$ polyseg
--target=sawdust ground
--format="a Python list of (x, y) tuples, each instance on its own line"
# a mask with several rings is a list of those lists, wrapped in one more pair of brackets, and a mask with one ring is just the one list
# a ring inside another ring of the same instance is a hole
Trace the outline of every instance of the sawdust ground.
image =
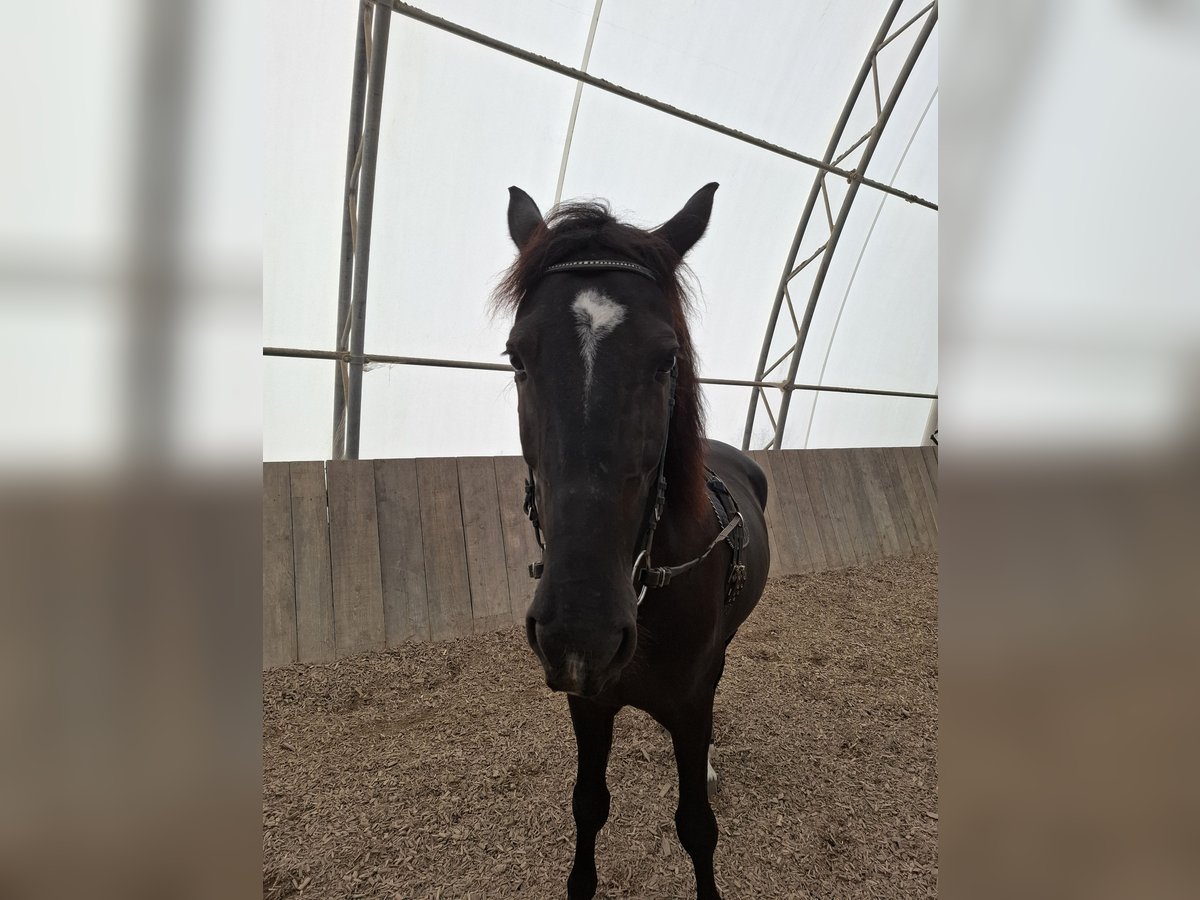
[[(420, 644), (323, 665), (296, 665), (264, 673), (264, 898), (383, 898), (465, 900), (563, 897), (574, 842), (570, 805), (575, 753), (564, 696), (550, 693), (519, 629), (442, 643)], [(828, 572), (775, 579), (732, 645), (716, 704), (716, 765), (723, 783), (713, 803), (721, 833), (716, 862), (717, 880), (726, 898), (908, 898), (937, 896), (937, 558), (923, 556)], [(613, 810), (597, 846), (600, 898), (695, 898), (690, 862), (674, 835), (675, 775), (668, 735), (640, 711), (626, 709), (618, 718), (609, 774)]]

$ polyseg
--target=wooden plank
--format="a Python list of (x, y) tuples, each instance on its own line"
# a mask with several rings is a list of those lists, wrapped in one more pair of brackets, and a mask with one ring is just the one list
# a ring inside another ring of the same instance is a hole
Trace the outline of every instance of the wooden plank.
[(455, 458), (425, 458), (416, 460), (431, 639), (443, 640), (473, 634), (470, 587), (464, 537), (457, 464)]
[(917, 531), (912, 521), (912, 515), (907, 500), (902, 498), (902, 493), (898, 483), (898, 476), (889, 448), (873, 448), (867, 451), (870, 463), (886, 499), (898, 546), (898, 554), (909, 556), (918, 545), (916, 537)]
[(838, 568), (856, 564), (856, 558), (852, 547), (831, 506), (830, 490), (827, 485), (828, 478), (817, 456), (816, 450), (791, 451), (792, 455), (788, 458), (789, 464), (799, 469), (806, 484), (812, 502), (817, 525), (828, 563), (831, 568)]
[(839, 449), (819, 450), (832, 478), (830, 482), (840, 498), (841, 506), (846, 518), (846, 529), (854, 543), (854, 554), (858, 559), (859, 566), (879, 557), (877, 550), (878, 540), (875, 535), (875, 522), (867, 523), (863, 521), (863, 514), (870, 518), (870, 512), (859, 508), (856, 485), (854, 487), (854, 476), (845, 450)]
[(937, 523), (937, 498), (920, 446), (910, 448), (903, 448), (915, 481), (921, 489), (925, 502), (925, 509), (933, 529), (936, 545)]
[(512, 617), (504, 546), (494, 461), (489, 457), (463, 457), (458, 459), (458, 472), (465, 542), (475, 633), (483, 633), (512, 627)]
[(934, 549), (935, 543), (935, 529), (929, 516), (923, 490), (915, 481), (903, 448), (889, 448), (897, 476), (897, 482), (902, 492), (902, 497), (907, 503), (917, 532), (916, 539), (917, 547), (922, 550)]
[(819, 526), (815, 502), (803, 471), (795, 457), (808, 451), (803, 450), (778, 451), (781, 460), (785, 455), (791, 459), (783, 461), (790, 481), (795, 508), (792, 518), (798, 523), (804, 538), (812, 570), (821, 571), (831, 568), (828, 555)]
[(932, 489), (936, 499), (938, 491), (938, 465), (937, 448), (932, 445), (926, 445), (921, 448), (924, 460), (929, 476)]
[(531, 523), (523, 511), (524, 485), (528, 467), (521, 457), (507, 456), (494, 459), (500, 516), (504, 541), (506, 569), (510, 596), (512, 622), (524, 628), (527, 609), (532, 600), (537, 582), (529, 576), (528, 565), (541, 557)]
[(844, 468), (846, 474), (844, 486), (857, 514), (856, 524), (863, 537), (869, 560), (880, 559), (888, 555), (885, 539), (881, 533), (876, 511), (866, 481), (866, 474), (858, 464), (859, 457), (854, 447), (830, 451)]
[(429, 640), (430, 632), (419, 496), (415, 461), (411, 459), (380, 459), (374, 463), (386, 645), (393, 646), (411, 640)]
[(770, 466), (770, 460), (766, 451), (745, 451), (750, 458), (755, 461), (763, 471), (768, 483), (768, 500), (764, 513), (767, 531), (772, 574), (784, 574), (779, 551), (777, 544), (776, 531), (781, 526), (775, 521), (779, 518), (777, 490)]
[(758, 451), (750, 455), (763, 469), (768, 479), (768, 499), (766, 513), (772, 562), (771, 570), (774, 575), (794, 574), (803, 571), (807, 554), (803, 552), (802, 538), (793, 530), (793, 516), (790, 511), (793, 504), (791, 486), (784, 466), (776, 472), (768, 451)]
[[(772, 467), (783, 489), (781, 511), (793, 540), (798, 563), (795, 570), (802, 573), (820, 570), (824, 554), (812, 520), (811, 502), (808, 497), (808, 488), (802, 472), (790, 465), (787, 460), (782, 458), (783, 453), (794, 453), (803, 451), (779, 451), (779, 455), (772, 460)], [(816, 542), (814, 549), (814, 535)]]
[(822, 449), (810, 451), (826, 477), (826, 491), (829, 501), (829, 514), (841, 529), (840, 535), (848, 542), (854, 565), (862, 565), (870, 560), (870, 550), (858, 521), (858, 513), (846, 481), (850, 478), (839, 450)]
[(301, 662), (325, 662), (335, 658), (335, 632), (327, 496), (324, 462), (294, 462), (290, 464), (291, 501), (295, 556), (298, 657)]
[(327, 463), (327, 474), (336, 650), (339, 656), (383, 648), (386, 639), (378, 534), (374, 468), (371, 460), (335, 460)]
[(262, 572), (263, 576), (262, 633), (263, 668), (270, 668), (295, 662), (297, 658), (294, 561), (288, 464), (284, 463), (264, 463), (263, 468), (262, 522)]
[(873, 517), (882, 556), (893, 557), (906, 553), (907, 548), (902, 548), (887, 497), (875, 466), (872, 451), (868, 449), (853, 449), (848, 451), (851, 468), (866, 499), (870, 513)]

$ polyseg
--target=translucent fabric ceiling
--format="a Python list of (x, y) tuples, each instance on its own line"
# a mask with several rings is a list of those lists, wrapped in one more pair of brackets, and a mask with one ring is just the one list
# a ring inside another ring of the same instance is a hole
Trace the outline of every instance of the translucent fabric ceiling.
[[(547, 210), (554, 200), (577, 83), (402, 16), (393, 16), (380, 139), (366, 329), (367, 353), (498, 361), (509, 323), (487, 314), (487, 294), (514, 254), (504, 225), (508, 185), (520, 185)], [(693, 327), (704, 376), (752, 380), (779, 279), (815, 172), (812, 168), (585, 85), (564, 172), (562, 198), (601, 197), (637, 225), (657, 225), (706, 182), (720, 182), (709, 232), (689, 258), (703, 295)], [(588, 68), (594, 75), (810, 156), (820, 158), (881, 21), (885, 5), (872, 2), (602, 1)], [(356, 15), (354, 0), (321, 0), (273, 21), (268, 63), (268, 184), (264, 272), (264, 344), (332, 350), (337, 296), (342, 187)], [(797, 377), (800, 382), (918, 392), (936, 391), (936, 212), (864, 186), (860, 189), (822, 291)], [(364, 374), (362, 457), (519, 453), (514, 389), (504, 373), (382, 366)], [(794, 396), (785, 447), (920, 444), (931, 407), (929, 400), (802, 392)], [(421, 8), (577, 68), (598, 6), (591, 1), (429, 0)], [(266, 459), (315, 459), (329, 456), (333, 368), (331, 362), (268, 358), (265, 364), (264, 455)], [(907, 81), (867, 175), (937, 202), (937, 29)], [(740, 445), (750, 388), (707, 387), (710, 436)], [(888, 91), (911, 43), (902, 38), (879, 54), (879, 83)], [(853, 112), (843, 147), (870, 128), (876, 111), (869, 89)], [(795, 337), (785, 310), (771, 355), (778, 356)], [(760, 412), (751, 446), (764, 446), (772, 431)], [(906, 22), (925, 5), (905, 3), (895, 21)], [(838, 203), (846, 182), (829, 179), (831, 202)], [(807, 238), (802, 260), (824, 236)]]

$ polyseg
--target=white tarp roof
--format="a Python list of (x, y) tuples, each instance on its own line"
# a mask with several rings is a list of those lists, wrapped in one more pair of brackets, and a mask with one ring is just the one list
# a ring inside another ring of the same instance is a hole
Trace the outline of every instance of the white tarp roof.
[[(546, 210), (553, 201), (576, 82), (403, 17), (393, 16), (379, 151), (365, 344), (368, 353), (499, 361), (509, 323), (488, 317), (487, 293), (514, 254), (504, 223), (509, 184), (521, 185)], [(720, 182), (709, 232), (689, 258), (703, 293), (694, 331), (704, 376), (753, 379), (772, 301), (815, 170), (793, 161), (585, 85), (565, 174), (563, 198), (603, 197), (635, 224), (654, 225), (672, 215), (694, 190), (711, 180)], [(884, 13), (876, 2), (603, 1), (588, 68), (596, 76), (819, 159)], [(264, 238), (264, 345), (333, 349), (345, 150), (356, 20), (354, 0), (320, 0), (272, 21), (267, 72), (267, 181)], [(937, 386), (937, 213), (863, 186), (832, 262), (797, 378), (800, 382), (926, 392)], [(519, 453), (514, 389), (504, 373), (383, 366), (364, 374), (361, 456), (370, 457)], [(920, 444), (931, 406), (928, 400), (799, 392), (794, 399), (784, 446), (863, 446)], [(426, 0), (423, 9), (572, 66), (579, 67), (596, 5), (590, 0)], [(326, 458), (331, 440), (333, 363), (268, 357), (264, 364), (264, 458)], [(905, 88), (868, 172), (868, 176), (937, 202), (937, 33), (935, 29)], [(740, 445), (750, 389), (708, 386), (709, 435)], [(886, 94), (912, 42), (901, 37), (880, 54), (880, 84)], [(875, 103), (868, 88), (850, 120), (843, 148), (872, 125)], [(784, 310), (772, 359), (795, 338)], [(753, 446), (764, 446), (771, 432), (760, 410)], [(800, 258), (825, 240), (820, 221)], [(905, 22), (925, 5), (906, 2), (896, 21)]]

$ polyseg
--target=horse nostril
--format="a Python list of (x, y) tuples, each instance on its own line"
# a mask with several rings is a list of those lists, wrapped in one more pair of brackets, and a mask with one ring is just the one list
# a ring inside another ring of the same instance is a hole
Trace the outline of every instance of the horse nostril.
[(537, 640), (537, 621), (531, 616), (526, 616), (526, 634), (528, 644), (535, 653), (540, 655)]
[(625, 626), (622, 630), (622, 638), (616, 654), (610, 664), (615, 668), (620, 668), (625, 666), (631, 659), (636, 649), (636, 643), (637, 631), (636, 626)]

